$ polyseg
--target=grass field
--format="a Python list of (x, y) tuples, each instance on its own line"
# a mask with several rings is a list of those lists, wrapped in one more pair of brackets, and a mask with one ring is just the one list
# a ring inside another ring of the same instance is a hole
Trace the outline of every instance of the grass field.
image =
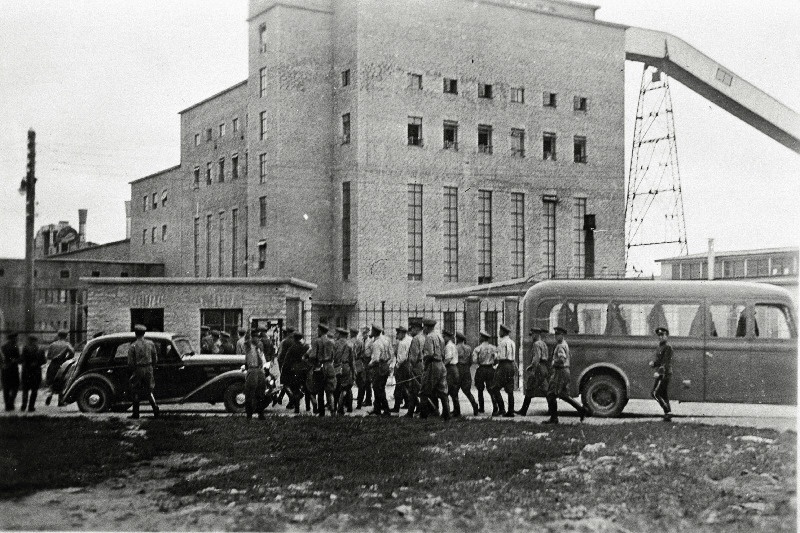
[[(549, 428), (535, 424), (480, 420), (393, 420), (362, 418), (269, 417), (267, 421), (247, 421), (240, 417), (181, 417), (136, 421), (26, 417), (0, 420), (0, 513), (11, 505), (32, 505), (34, 492), (63, 489), (55, 500), (67, 499), (81, 487), (103, 486), (103, 498), (114, 499), (114, 487), (120, 487), (154, 509), (154, 522), (133, 522), (138, 528), (263, 530), (284, 529), (449, 529), (472, 530), (577, 528), (592, 531), (697, 531), (795, 531), (796, 434), (763, 430), (655, 422), (618, 425), (577, 425)], [(56, 528), (129, 529), (118, 517), (103, 527), (103, 520), (85, 513), (62, 523), (44, 523)], [(156, 477), (144, 493), (131, 489)], [(0, 520), (0, 528), (17, 527), (17, 523)]]

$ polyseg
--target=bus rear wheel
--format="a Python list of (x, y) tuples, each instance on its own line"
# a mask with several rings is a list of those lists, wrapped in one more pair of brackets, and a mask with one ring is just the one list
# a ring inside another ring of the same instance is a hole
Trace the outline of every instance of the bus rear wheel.
[(606, 374), (600, 374), (591, 377), (583, 388), (582, 393), (582, 399), (584, 404), (590, 408), (595, 416), (604, 417), (616, 417), (621, 414), (627, 402), (627, 398), (624, 384), (619, 378)]

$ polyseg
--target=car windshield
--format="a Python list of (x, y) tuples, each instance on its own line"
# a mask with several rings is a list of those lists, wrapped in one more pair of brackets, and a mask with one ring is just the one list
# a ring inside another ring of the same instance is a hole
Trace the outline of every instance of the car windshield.
[(188, 355), (194, 355), (193, 349), (188, 339), (182, 338), (177, 338), (179, 339), (174, 339), (174, 343), (181, 357)]

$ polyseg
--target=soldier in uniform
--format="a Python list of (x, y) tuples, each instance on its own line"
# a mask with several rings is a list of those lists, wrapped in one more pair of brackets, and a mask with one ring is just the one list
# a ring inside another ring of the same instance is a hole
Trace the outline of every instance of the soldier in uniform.
[(49, 363), (46, 371), (45, 378), (46, 384), (51, 388), (45, 400), (45, 405), (50, 405), (56, 387), (55, 380), (59, 369), (64, 362), (74, 356), (75, 351), (71, 344), (67, 341), (68, 332), (62, 329), (58, 331), (56, 340), (49, 345), (46, 354), (46, 358)]
[(320, 417), (324, 416), (326, 406), (330, 413), (334, 414), (334, 400), (333, 395), (336, 388), (336, 377), (333, 362), (333, 343), (327, 334), (329, 330), (328, 326), (324, 324), (318, 324), (318, 336), (312, 342), (309, 354), (309, 361), (312, 365), (313, 385), (312, 393), (317, 396), (317, 413)]
[(217, 330), (211, 330), (211, 335), (212, 339), (211, 344), (211, 354), (218, 354), (222, 353), (222, 342), (220, 338), (220, 332)]
[(355, 373), (354, 364), (354, 360), (351, 345), (348, 341), (349, 331), (345, 328), (337, 328), (334, 349), (334, 366), (336, 373), (337, 388), (334, 397), (336, 411), (339, 415), (343, 415), (346, 409), (348, 413), (352, 413), (352, 393), (353, 377)]
[(21, 353), (17, 343), (18, 333), (9, 333), (6, 341), (0, 350), (2, 357), (2, 385), (6, 412), (15, 410), (15, 401), (18, 391), (20, 383), (19, 365), (21, 357)]
[(659, 340), (659, 345), (655, 355), (655, 359), (648, 364), (655, 369), (654, 376), (654, 384), (650, 395), (655, 399), (664, 411), (663, 420), (670, 422), (672, 418), (668, 390), (672, 374), (672, 358), (673, 352), (672, 348), (668, 342), (669, 330), (665, 327), (659, 327), (654, 330)]
[(236, 349), (235, 353), (241, 355), (245, 355), (247, 352), (247, 344), (249, 341), (249, 335), (247, 335), (247, 331), (245, 327), (241, 327), (237, 329), (238, 337), (236, 344)]
[(557, 399), (560, 399), (568, 403), (578, 411), (581, 422), (587, 416), (591, 415), (590, 411), (576, 402), (569, 394), (570, 382), (570, 359), (569, 348), (564, 338), (567, 329), (560, 327), (554, 328), (557, 343), (553, 352), (552, 359), (552, 367), (548, 390), (547, 399), (549, 415), (549, 419), (543, 422), (545, 424), (558, 424)]
[(411, 338), (411, 342), (409, 346), (407, 359), (408, 377), (409, 381), (406, 382), (406, 392), (409, 405), (407, 414), (405, 416), (411, 418), (418, 411), (419, 405), (419, 397), (424, 369), (423, 356), (423, 349), (426, 337), (423, 331), (421, 322), (413, 321), (409, 323), (409, 331)]
[(21, 375), (21, 382), (22, 398), (21, 411), (25, 411), (26, 407), (29, 412), (35, 411), (35, 403), (42, 379), (42, 365), (46, 363), (45, 355), (38, 345), (38, 338), (31, 334), (22, 350), (21, 361), (22, 370)]
[[(480, 333), (481, 343), (472, 351), (472, 363), (477, 364), (478, 366), (475, 373), (475, 385), (477, 390), (478, 410), (481, 414), (485, 412), (483, 391), (492, 385), (494, 378), (494, 369), (496, 353), (496, 347), (489, 342), (490, 336), (488, 332), (482, 330)], [(492, 415), (496, 415), (498, 411), (498, 407), (493, 396), (490, 391), (489, 395), (492, 402)]]
[(357, 388), (356, 405), (355, 410), (361, 409), (365, 395), (366, 380), (365, 367), (363, 359), (363, 342), (360, 336), (360, 330), (357, 328), (351, 328), (349, 342), (354, 360), (354, 381)]
[(225, 354), (231, 355), (236, 353), (236, 345), (232, 342), (230, 333), (225, 331), (221, 333), (221, 342), (220, 353)]
[(454, 336), (452, 332), (444, 329), (442, 333), (445, 342), (443, 362), (446, 370), (448, 394), (453, 404), (452, 409), (453, 417), (461, 417), (459, 397), (458, 399), (460, 379), (458, 367), (458, 352), (454, 340)]
[(210, 332), (210, 328), (207, 326), (201, 326), (201, 353), (205, 354), (209, 354), (213, 352), (213, 346), (214, 340)]
[(153, 395), (155, 384), (153, 368), (157, 361), (157, 352), (154, 342), (144, 338), (146, 327), (138, 323), (134, 328), (136, 339), (128, 348), (127, 361), (131, 371), (130, 383), (133, 406), (132, 415), (128, 418), (139, 419), (139, 402), (142, 397), (146, 397), (151, 405), (154, 417), (159, 417), (159, 408)]
[(530, 330), (534, 340), (533, 347), (533, 353), (530, 365), (525, 370), (525, 375), (524, 388), (525, 396), (522, 407), (517, 413), (522, 416), (526, 416), (529, 407), (532, 399), (538, 395), (546, 396), (550, 370), (549, 351), (547, 346), (540, 336), (547, 331), (536, 326)]
[(370, 328), (364, 327), (362, 331), (363, 348), (362, 357), (365, 369), (365, 397), (362, 405), (366, 407), (372, 406), (373, 384), (373, 377), (372, 370), (369, 365), (373, 355), (371, 354), (373, 339), (370, 333)]
[[(284, 336), (280, 343), (276, 357), (280, 371), (280, 382), (283, 386), (278, 396), (277, 403), (282, 404), (283, 398), (286, 393), (286, 387), (288, 387), (288, 379), (283, 370), (290, 371), (290, 367), (285, 365), (285, 359), (289, 349), (294, 341), (294, 327), (289, 327), (285, 329)], [(287, 409), (291, 409), (292, 407), (291, 395), (290, 400), (287, 404)]]
[(456, 348), (458, 356), (458, 363), (457, 365), (459, 377), (458, 387), (469, 401), (473, 409), (473, 414), (476, 415), (479, 413), (479, 407), (471, 391), (472, 385), (471, 363), (472, 355), (472, 348), (467, 344), (465, 335), (460, 332), (456, 332)]
[(303, 390), (307, 372), (307, 365), (304, 358), (308, 348), (302, 341), (304, 335), (299, 330), (292, 333), (293, 342), (287, 346), (284, 361), (284, 367), (285, 371), (282, 375), (290, 400), (287, 407), (292, 406), (297, 415), (300, 411), (300, 401), (303, 397)]
[(435, 411), (435, 401), (439, 400), (442, 404), (442, 416), (443, 420), (449, 420), (450, 416), (448, 405), (447, 373), (443, 362), (444, 352), (444, 340), (440, 334), (434, 331), (436, 321), (432, 319), (423, 319), (423, 330), (426, 336), (423, 348), (423, 362), (425, 366), (423, 374), (420, 394), (422, 402), (421, 418), (426, 418), (431, 411)]
[(407, 335), (408, 331), (403, 325), (395, 328), (397, 341), (394, 374), (395, 378), (394, 401), (394, 406), (391, 410), (392, 412), (399, 413), (401, 405), (407, 408), (409, 403), (407, 391), (407, 387), (408, 381), (411, 377), (410, 369), (408, 363), (408, 353), (411, 343), (411, 338)]
[[(490, 392), (494, 395), (496, 404), (498, 405), (498, 415), (511, 418), (514, 417), (514, 383), (516, 372), (516, 346), (513, 340), (509, 336), (510, 329), (502, 323), (499, 327), (500, 333), (496, 356), (497, 365), (494, 380)], [(505, 410), (501, 392), (506, 391), (508, 402), (508, 411)]]
[(251, 419), (254, 412), (257, 413), (258, 418), (263, 420), (264, 418), (266, 379), (265, 369), (266, 365), (266, 360), (260, 348), (258, 336), (253, 335), (245, 335), (246, 342), (245, 365), (246, 372), (245, 389), (245, 407), (247, 419)]
[(372, 383), (374, 394), (374, 409), (368, 414), (375, 415), (391, 416), (385, 388), (390, 373), (391, 345), (389, 340), (383, 333), (383, 329), (376, 324), (372, 324), (371, 329), (371, 359), (367, 369), (371, 373)]

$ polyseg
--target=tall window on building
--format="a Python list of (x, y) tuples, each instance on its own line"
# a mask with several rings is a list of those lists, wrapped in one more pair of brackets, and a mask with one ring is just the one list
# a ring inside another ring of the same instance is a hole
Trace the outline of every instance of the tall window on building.
[(211, 269), (212, 249), (211, 244), (212, 222), (212, 215), (206, 215), (206, 233), (205, 237), (206, 243), (206, 277), (211, 277)]
[(453, 282), (458, 281), (458, 262), (459, 258), (458, 249), (459, 238), (458, 213), (458, 191), (457, 187), (443, 187), (443, 229), (444, 259), (444, 281), (449, 282)]
[(248, 234), (249, 218), (249, 207), (245, 205), (244, 221), (243, 250), (243, 276), (248, 278), (249, 272), (249, 249), (248, 240), (249, 232)]
[(152, 227), (151, 232), (151, 244), (154, 244), (156, 241), (156, 227)]
[(248, 176), (248, 164), (249, 166), (248, 150), (245, 150), (245, 152), (243, 162), (243, 174), (245, 178)]
[(478, 125), (478, 153), (492, 153), (492, 126), (488, 125)]
[(258, 269), (261, 270), (265, 269), (266, 263), (266, 253), (267, 249), (265, 240), (258, 243)]
[(210, 186), (212, 183), (212, 163), (208, 162), (206, 166), (206, 184)]
[(260, 140), (264, 140), (266, 138), (267, 126), (267, 112), (263, 110), (260, 114), (260, 132), (259, 136)]
[(543, 160), (556, 160), (556, 133), (546, 132), (543, 135)]
[(261, 24), (259, 27), (259, 52), (264, 54), (267, 50), (267, 35), (266, 24)]
[(156, 210), (155, 209), (158, 207), (158, 197), (157, 193), (152, 193), (152, 209)]
[(350, 82), (350, 69), (347, 69), (341, 72), (341, 86), (344, 87), (349, 86)]
[(346, 281), (349, 279), (351, 271), (351, 201), (350, 182), (343, 182), (342, 187), (342, 279)]
[(524, 212), (524, 193), (511, 193), (511, 221), (512, 225), (511, 230), (511, 266), (513, 278), (521, 278), (525, 276), (525, 235)]
[(161, 200), (161, 204), (162, 208), (166, 206), (168, 198), (168, 194), (167, 190), (163, 190), (162, 193)]
[(238, 179), (239, 175), (238, 169), (239, 163), (239, 161), (238, 154), (233, 154), (231, 160), (232, 158), (231, 169), (231, 179), (234, 180)]
[(224, 158), (220, 158), (218, 162), (218, 182), (222, 184), (225, 180), (225, 160)]
[(199, 167), (195, 167), (193, 173), (193, 188), (197, 189), (199, 188), (200, 176), (200, 169)]
[(224, 212), (220, 212), (219, 215), (218, 242), (218, 276), (223, 277), (224, 252), (225, 242), (225, 217)]
[(234, 208), (231, 212), (231, 277), (238, 277), (238, 209)]
[(193, 235), (193, 257), (194, 277), (199, 277), (200, 273), (200, 255), (199, 244), (200, 224), (200, 220), (199, 216), (194, 218)]
[(262, 98), (266, 96), (267, 86), (267, 71), (266, 67), (259, 69), (259, 97)]
[(213, 138), (213, 132), (212, 128), (207, 128), (206, 131), (206, 142), (210, 142)]
[(226, 132), (226, 127), (225, 123), (221, 123), (219, 126), (219, 137), (224, 137), (224, 136)]
[(200, 142), (200, 134), (198, 133), (197, 132), (194, 136), (194, 144), (195, 146), (199, 146)]
[(422, 215), (422, 185), (412, 183), (408, 185), (408, 280), (421, 281), (423, 269), (423, 247), (422, 240), (423, 236)]
[(451, 332), (455, 332), (457, 327), (456, 320), (456, 311), (444, 311), (442, 314), (442, 330), (450, 331)]
[(556, 212), (557, 198), (548, 196), (544, 196), (543, 201), (543, 268), (545, 276), (549, 278), (555, 277), (556, 271)]
[(161, 234), (161, 238), (162, 242), (166, 242), (167, 234), (167, 225), (162, 225)]
[(267, 153), (259, 154), (259, 175), (260, 183), (266, 183), (267, 173)]
[(341, 142), (344, 146), (344, 144), (349, 144), (350, 142), (351, 125), (350, 122), (350, 115), (351, 114), (347, 113), (342, 115), (342, 123)]
[(232, 129), (234, 134), (238, 133), (239, 131), (239, 119), (235, 117), (232, 120)]
[(267, 205), (266, 200), (267, 200), (266, 196), (259, 197), (259, 223), (260, 227), (266, 227), (267, 223)]
[(448, 150), (458, 150), (458, 123), (455, 121), (444, 121), (443, 126), (443, 149)]
[(517, 157), (524, 157), (525, 153), (525, 131), (522, 129), (516, 129), (512, 128), (510, 140), (511, 140), (511, 155)]
[(148, 195), (144, 195), (143, 198), (142, 211), (145, 212), (147, 211), (149, 202), (149, 198)]
[(587, 155), (587, 148), (586, 137), (580, 136), (574, 136), (574, 163), (587, 163), (588, 160)]
[(423, 146), (422, 127), (422, 117), (409, 116), (407, 129), (408, 137), (408, 145), (413, 146)]
[(585, 224), (586, 208), (587, 202), (586, 198), (575, 198), (573, 209), (573, 257), (574, 277), (582, 278), (585, 276), (586, 262)]
[(142, 233), (142, 245), (145, 245), (147, 240), (147, 236), (148, 230), (145, 228)]
[(487, 190), (478, 190), (478, 232), (477, 237), (478, 243), (478, 284), (490, 283), (492, 280), (492, 192)]

